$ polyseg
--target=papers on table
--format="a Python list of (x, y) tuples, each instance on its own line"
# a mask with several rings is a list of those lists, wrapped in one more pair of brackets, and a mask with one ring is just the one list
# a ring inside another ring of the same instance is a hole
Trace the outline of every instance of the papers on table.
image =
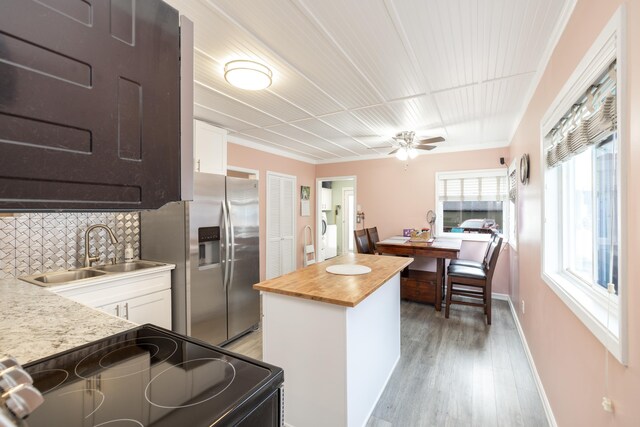
[(433, 242), (432, 247), (436, 248), (453, 249), (457, 249), (459, 250), (461, 246), (461, 240), (455, 239), (440, 239), (438, 240)]
[(381, 241), (378, 243), (397, 244), (403, 244), (410, 240), (410, 238), (408, 237), (398, 236), (394, 236), (387, 239)]

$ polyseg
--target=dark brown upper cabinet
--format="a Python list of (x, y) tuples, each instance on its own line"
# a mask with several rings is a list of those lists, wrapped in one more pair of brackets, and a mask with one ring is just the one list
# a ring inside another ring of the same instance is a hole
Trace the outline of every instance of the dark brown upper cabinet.
[(40, 211), (135, 210), (156, 208), (181, 198), (180, 91), (180, 32), (178, 12), (161, 0), (5, 0), (0, 3), (0, 212)]

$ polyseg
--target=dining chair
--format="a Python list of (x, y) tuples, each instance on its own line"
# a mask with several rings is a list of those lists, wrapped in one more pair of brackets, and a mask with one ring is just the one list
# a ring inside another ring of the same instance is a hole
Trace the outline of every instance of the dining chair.
[[(499, 255), (502, 242), (502, 237), (497, 240), (492, 241), (489, 247), (489, 263), (482, 268), (480, 268), (458, 265), (449, 266), (447, 273), (447, 286), (446, 299), (445, 318), (449, 318), (449, 312), (451, 304), (458, 304), (483, 307), (486, 317), (488, 325), (491, 325), (491, 285), (493, 276)], [(453, 295), (473, 300), (471, 301), (453, 299)], [(482, 302), (471, 302), (475, 300), (482, 300)]]
[(371, 248), (369, 244), (369, 240), (367, 235), (366, 230), (362, 229), (360, 230), (354, 230), (354, 232), (356, 247), (358, 253), (367, 254), (372, 254)]
[(376, 248), (376, 243), (380, 241), (377, 229), (377, 227), (366, 228), (367, 237), (368, 237), (370, 251), (375, 254), (377, 253)]
[(482, 261), (473, 260), (467, 259), (452, 259), (449, 264), (449, 266), (455, 265), (471, 267), (478, 268), (482, 268), (489, 263), (489, 253), (492, 243), (496, 241), (499, 237), (499, 233), (493, 233), (491, 239), (488, 243)]

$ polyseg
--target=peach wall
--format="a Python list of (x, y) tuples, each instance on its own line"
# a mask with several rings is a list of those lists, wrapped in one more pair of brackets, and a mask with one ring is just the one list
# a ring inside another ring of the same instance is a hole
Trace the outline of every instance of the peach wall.
[[(382, 239), (395, 234), (407, 226), (419, 227), (428, 226), (425, 217), (426, 212), (435, 206), (435, 172), (444, 171), (499, 168), (499, 158), (508, 156), (508, 148), (444, 154), (432, 154), (421, 156), (409, 162), (407, 167), (395, 158), (319, 165), (299, 161), (257, 150), (233, 143), (233, 137), (230, 137), (227, 152), (228, 165), (258, 170), (260, 174), (259, 196), (260, 202), (260, 278), (264, 281), (266, 273), (266, 201), (266, 171), (272, 171), (297, 177), (296, 215), (297, 227), (296, 258), (298, 268), (302, 267), (302, 251), (304, 225), (310, 225), (315, 235), (315, 178), (335, 176), (357, 176), (357, 202), (366, 213), (366, 226), (377, 225)], [(494, 281), (493, 292), (509, 294), (508, 251), (503, 251), (498, 263)], [(299, 188), (303, 184), (311, 187), (311, 217), (301, 217), (299, 207)], [(463, 257), (481, 259), (485, 248), (485, 242), (464, 242), (461, 253)], [(428, 260), (423, 260), (418, 268), (434, 270), (435, 266)], [(389, 214), (389, 206), (397, 207), (396, 214)]]
[[(627, 4), (628, 81), (627, 92), (629, 96), (628, 117), (635, 118), (628, 125), (629, 133), (621, 137), (632, 143), (627, 161), (629, 165), (640, 165), (640, 122), (636, 119), (640, 114), (640, 51), (636, 43), (640, 38), (640, 1), (600, 0), (579, 0), (510, 145), (510, 156), (515, 159), (527, 152), (531, 157), (531, 180), (528, 186), (519, 188), (518, 255), (513, 259), (518, 260), (518, 270), (512, 294), (514, 304), (517, 308), (521, 299), (526, 301), (526, 313), (518, 315), (555, 417), (559, 426), (636, 426), (640, 425), (640, 296), (636, 280), (640, 275), (640, 263), (634, 261), (640, 256), (640, 227), (637, 222), (640, 195), (634, 185), (640, 181), (640, 168), (630, 167), (627, 177), (628, 186), (628, 263), (626, 267), (628, 282), (629, 332), (629, 353), (628, 366), (624, 367), (611, 356), (606, 356), (604, 347), (541, 279), (541, 265), (540, 256), (541, 228), (540, 123), (543, 116), (584, 55), (620, 5)], [(613, 414), (604, 412), (600, 404), (602, 398), (607, 393), (605, 379), (605, 356), (609, 363), (608, 395), (613, 401), (615, 410)]]
[[(301, 250), (303, 243), (303, 232), (305, 225), (310, 225), (314, 231), (315, 213), (315, 170), (316, 166), (312, 164), (287, 158), (241, 146), (233, 143), (233, 137), (230, 137), (227, 149), (227, 161), (229, 165), (259, 170), (260, 228), (260, 280), (264, 280), (266, 276), (266, 177), (267, 171), (296, 176), (296, 213), (297, 231), (295, 252), (298, 268), (302, 267), (302, 254)], [(300, 187), (303, 185), (311, 187), (311, 217), (300, 217)]]
[[(317, 165), (316, 174), (318, 178), (356, 175), (357, 181), (356, 197), (357, 202), (365, 213), (365, 227), (376, 226), (381, 239), (401, 233), (403, 228), (428, 226), (425, 213), (430, 209), (435, 210), (435, 172), (466, 170), (500, 168), (499, 157), (508, 157), (509, 149), (504, 148), (440, 154), (432, 153), (420, 156), (408, 162), (401, 162), (394, 158)], [(495, 275), (493, 292), (509, 294), (508, 251), (503, 251)], [(462, 251), (476, 258), (481, 258), (485, 246), (466, 242)], [(433, 269), (432, 265), (423, 268)]]

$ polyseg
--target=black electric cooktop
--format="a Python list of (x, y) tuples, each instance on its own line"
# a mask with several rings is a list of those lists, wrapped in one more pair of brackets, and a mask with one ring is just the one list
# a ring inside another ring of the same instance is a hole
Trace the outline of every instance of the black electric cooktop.
[[(150, 325), (146, 325), (28, 364), (25, 368), (32, 376), (35, 385), (44, 395), (44, 403), (27, 418), (29, 427), (48, 426), (98, 426), (121, 427), (152, 426), (270, 425), (278, 425), (280, 420), (281, 396), (279, 391), (283, 381), (283, 371), (279, 368), (256, 361)], [(242, 422), (251, 418), (253, 422)]]

